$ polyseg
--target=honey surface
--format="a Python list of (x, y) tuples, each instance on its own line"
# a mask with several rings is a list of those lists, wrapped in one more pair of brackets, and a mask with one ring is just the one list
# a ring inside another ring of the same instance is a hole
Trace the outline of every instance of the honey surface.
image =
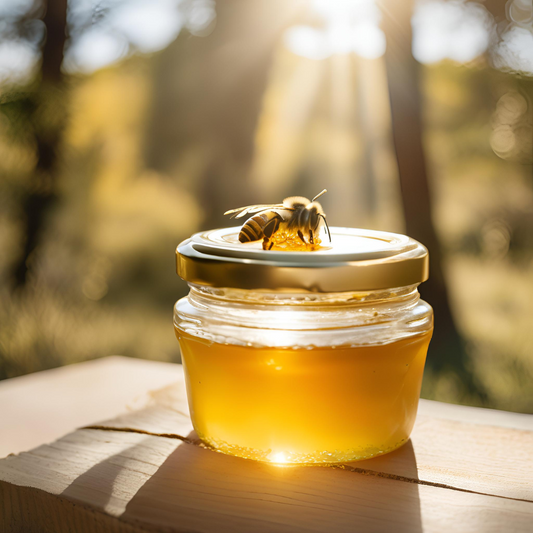
[(224, 452), (244, 457), (280, 463), (340, 462), (367, 458), (396, 449), (407, 440), (415, 420), (425, 360), (431, 332), (384, 345), (301, 349), (278, 349), (249, 347), (211, 343), (176, 330), (181, 347), (193, 423), (198, 434), (203, 440)]

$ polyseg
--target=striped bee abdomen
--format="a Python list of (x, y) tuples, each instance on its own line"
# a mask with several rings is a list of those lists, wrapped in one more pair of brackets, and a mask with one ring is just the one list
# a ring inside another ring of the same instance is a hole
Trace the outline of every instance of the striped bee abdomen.
[(242, 243), (256, 241), (265, 237), (270, 238), (277, 228), (278, 228), (281, 217), (277, 212), (268, 210), (270, 211), (264, 211), (248, 219), (241, 228), (239, 235), (239, 241)]

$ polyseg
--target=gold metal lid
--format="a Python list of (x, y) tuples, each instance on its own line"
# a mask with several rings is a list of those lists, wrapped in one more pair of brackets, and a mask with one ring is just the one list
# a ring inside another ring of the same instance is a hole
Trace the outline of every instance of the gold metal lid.
[(181, 243), (176, 250), (178, 275), (187, 282), (214, 287), (227, 287), (245, 289), (265, 289), (295, 292), (339, 292), (376, 290), (400, 287), (421, 283), (428, 278), (429, 268), (428, 251), (422, 244), (406, 236), (387, 232), (330, 226), (332, 242), (325, 240), (323, 249), (309, 252), (262, 250), (261, 241), (250, 243), (239, 243), (238, 238), (240, 226), (198, 233)]

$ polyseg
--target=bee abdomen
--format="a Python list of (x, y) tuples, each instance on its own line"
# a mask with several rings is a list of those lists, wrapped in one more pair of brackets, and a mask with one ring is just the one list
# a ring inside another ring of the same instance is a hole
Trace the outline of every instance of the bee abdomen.
[(263, 236), (263, 229), (265, 225), (269, 219), (267, 214), (258, 214), (248, 219), (241, 228), (239, 235), (239, 240), (241, 243), (255, 241), (261, 239)]
[(257, 240), (261, 237), (256, 237), (252, 231), (245, 225), (242, 226), (242, 227), (239, 234), (239, 242), (243, 243)]

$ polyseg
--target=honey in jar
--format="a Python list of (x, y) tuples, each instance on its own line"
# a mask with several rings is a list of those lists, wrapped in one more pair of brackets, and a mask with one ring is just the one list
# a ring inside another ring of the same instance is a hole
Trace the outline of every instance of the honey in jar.
[(332, 246), (323, 251), (301, 252), (268, 251), (236, 243), (237, 227), (195, 235), (178, 248), (178, 272), (190, 285), (190, 294), (176, 303), (174, 315), (176, 334), (180, 343), (192, 420), (199, 437), (208, 445), (224, 453), (278, 464), (301, 463), (333, 463), (365, 459), (392, 451), (407, 441), (415, 420), (425, 360), (432, 331), (432, 308), (419, 298), (417, 287), (427, 276), (427, 250), (417, 242), (402, 235), (332, 227)]

